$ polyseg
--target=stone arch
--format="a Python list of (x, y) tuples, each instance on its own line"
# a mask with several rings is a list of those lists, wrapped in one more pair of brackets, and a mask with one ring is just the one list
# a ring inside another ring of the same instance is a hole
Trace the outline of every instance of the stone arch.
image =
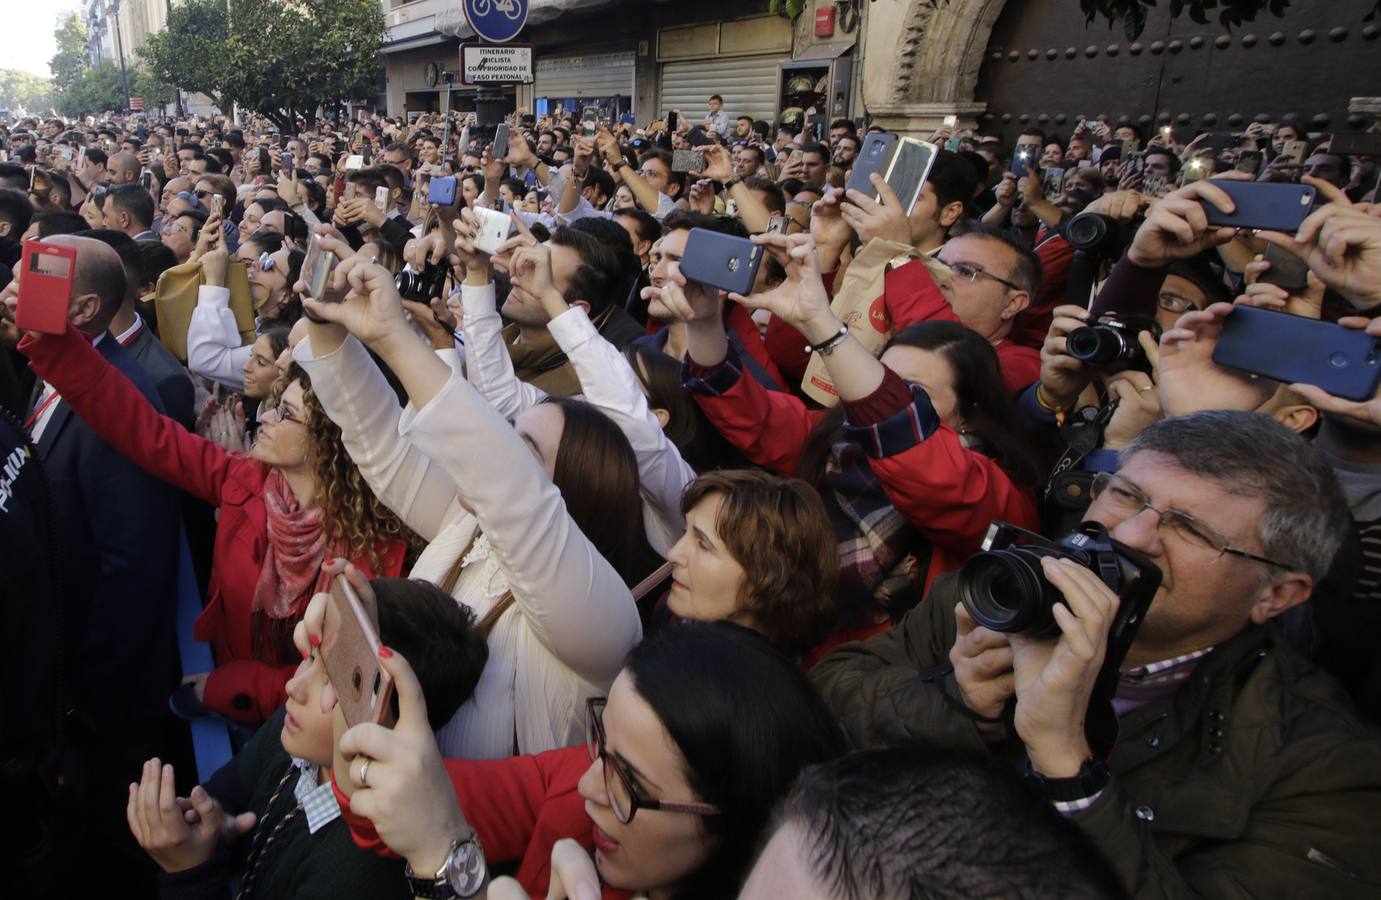
[(1008, 0), (912, 0), (904, 5), (872, 4), (868, 24), (865, 71), (864, 100), (869, 112), (883, 124), (904, 131), (932, 128), (948, 113), (971, 119), (984, 109), (974, 101), (974, 92), (993, 27)]

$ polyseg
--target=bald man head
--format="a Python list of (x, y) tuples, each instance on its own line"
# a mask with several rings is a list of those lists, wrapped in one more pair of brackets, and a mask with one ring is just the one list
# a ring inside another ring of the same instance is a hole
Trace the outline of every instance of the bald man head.
[(111, 185), (129, 184), (137, 180), (140, 170), (140, 165), (134, 154), (127, 152), (121, 152), (115, 154), (108, 159), (106, 169), (107, 179)]

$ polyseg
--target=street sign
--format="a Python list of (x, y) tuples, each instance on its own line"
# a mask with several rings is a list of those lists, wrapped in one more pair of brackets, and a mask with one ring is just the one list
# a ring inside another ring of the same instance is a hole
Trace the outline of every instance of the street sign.
[(131, 111), (143, 111), (145, 107), (143, 98), (138, 96), (132, 96), (129, 101)]
[(534, 81), (532, 45), (520, 45), (510, 44), (498, 46), (469, 44), (461, 46), (461, 79), (464, 84), (516, 83), (529, 84)]
[(493, 43), (505, 43), (515, 38), (525, 24), (529, 9), (529, 0), (463, 0), (462, 8), (471, 27), (480, 39)]

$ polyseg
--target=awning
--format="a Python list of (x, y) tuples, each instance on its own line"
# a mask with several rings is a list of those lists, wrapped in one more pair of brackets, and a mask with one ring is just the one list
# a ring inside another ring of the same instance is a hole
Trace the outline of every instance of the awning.
[(837, 58), (853, 48), (855, 42), (851, 40), (846, 42), (822, 44), (809, 47), (792, 57), (797, 61), (813, 61), (832, 60)]

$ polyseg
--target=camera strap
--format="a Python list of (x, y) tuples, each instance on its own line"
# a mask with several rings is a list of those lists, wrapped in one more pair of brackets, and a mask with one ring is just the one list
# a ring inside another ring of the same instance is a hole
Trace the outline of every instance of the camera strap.
[(1102, 444), (1104, 432), (1116, 409), (1116, 402), (1106, 403), (1100, 408), (1086, 407), (1078, 409), (1058, 432), (1066, 445), (1064, 450), (1052, 469), (1044, 487), (1043, 500), (1047, 503), (1051, 501), (1054, 489), (1061, 476), (1077, 467), (1090, 453)]

